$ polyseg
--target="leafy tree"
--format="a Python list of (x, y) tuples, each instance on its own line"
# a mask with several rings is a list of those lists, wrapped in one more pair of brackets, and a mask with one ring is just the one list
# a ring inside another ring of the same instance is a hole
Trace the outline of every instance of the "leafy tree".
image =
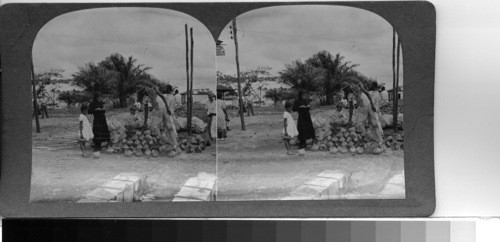
[[(259, 82), (266, 81), (276, 81), (278, 77), (274, 76), (270, 74), (271, 67), (264, 67), (260, 66), (253, 69), (249, 69), (244, 71), (240, 73), (240, 77), (242, 89), (242, 95), (249, 95), (253, 94), (261, 99), (259, 94), (252, 88), (252, 84)], [(237, 84), (237, 76), (223, 74), (222, 72), (217, 72), (217, 80), (219, 84), (228, 85), (232, 85)], [(261, 101), (263, 100), (258, 100)]]
[(90, 62), (86, 64), (83, 67), (79, 67), (79, 71), (72, 75), (73, 79), (73, 83), (78, 86), (84, 88), (85, 91), (89, 93), (98, 93), (102, 95), (109, 95), (111, 92), (110, 80), (112, 79), (112, 75), (103, 67)]
[[(61, 69), (51, 69), (51, 70), (39, 73), (36, 73), (34, 77), (35, 79), (36, 91), (37, 99), (51, 99), (51, 97), (48, 92), (53, 90), (57, 88), (55, 87), (54, 87), (50, 90), (48, 89), (50, 85), (54, 85), (60, 83), (66, 83), (69, 81), (65, 79), (63, 79), (62, 73), (65, 72)], [(50, 100), (54, 103), (56, 101), (54, 100)]]
[(280, 77), (282, 82), (287, 84), (291, 86), (292, 88), (297, 90), (302, 89), (307, 91), (311, 93), (317, 93), (319, 89), (320, 84), (324, 78), (324, 72), (321, 68), (316, 68), (309, 63), (299, 60), (295, 60), (290, 64), (285, 64), (285, 70), (279, 72)]
[(351, 76), (354, 76), (358, 73), (353, 69), (359, 65), (355, 64), (351, 64), (351, 62), (344, 62), (344, 56), (342, 56), (338, 53), (334, 56), (327, 51), (320, 51), (305, 61), (310, 65), (315, 68), (321, 69), (323, 76), (322, 81), (318, 87), (321, 95), (326, 99), (324, 104), (328, 105), (333, 104), (334, 100), (334, 94), (340, 90), (341, 83)]
[(152, 81), (152, 77), (146, 72), (152, 68), (146, 67), (142, 64), (136, 65), (137, 59), (135, 59), (131, 56), (126, 59), (120, 54), (116, 53), (109, 56), (103, 61), (98, 64), (109, 72), (111, 76), (109, 82), (113, 95), (118, 98), (120, 107), (126, 106), (127, 97), (142, 87), (149, 86), (156, 86), (154, 81)]

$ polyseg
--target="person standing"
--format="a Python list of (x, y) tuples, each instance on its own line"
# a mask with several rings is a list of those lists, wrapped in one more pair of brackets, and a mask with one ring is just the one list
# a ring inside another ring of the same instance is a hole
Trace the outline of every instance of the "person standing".
[(387, 90), (385, 90), (385, 84), (381, 84), (379, 91), (380, 91), (381, 99), (382, 101), (380, 107), (381, 105), (381, 107), (386, 105), (389, 104), (389, 96)]
[(224, 100), (222, 100), (222, 93), (218, 92), (217, 95), (216, 107), (217, 109), (217, 134), (218, 132), (217, 138), (223, 141), (227, 138), (227, 131), (228, 129), (227, 122), (229, 122), (229, 118), (227, 113), (226, 106)]
[(102, 99), (98, 94), (94, 94), (94, 97), (89, 107), (88, 113), (93, 115), (94, 119), (93, 122), (93, 126), (92, 130), (94, 135), (94, 145), (95, 157), (98, 158), (102, 149), (102, 142), (110, 142), (110, 134), (107, 123), (105, 113), (104, 103)]
[(251, 113), (253, 117), (254, 115), (255, 117), (253, 106), (253, 95), (252, 94), (248, 95), (245, 99), (246, 99), (247, 112), (247, 114), (249, 117)]
[(170, 122), (171, 129), (167, 130), (170, 134), (170, 139), (172, 140), (174, 148), (175, 147), (177, 147), (178, 143), (177, 141), (178, 135), (175, 123), (176, 118), (175, 113), (175, 103), (174, 90), (172, 86), (171, 85), (167, 85), (165, 90), (166, 94), (164, 96), (167, 102), (167, 107), (165, 108), (169, 110), (166, 114), (167, 122)]
[(294, 120), (291, 114), (293, 105), (294, 104), (290, 101), (286, 101), (284, 106), (285, 110), (283, 115), (284, 123), (283, 131), (282, 132), (284, 137), (283, 138), (287, 151), (288, 156), (289, 155), (293, 155), (296, 153), (293, 153), (291, 149), (290, 140), (295, 138), (298, 134), (298, 131)]
[(46, 117), (47, 118), (49, 118), (47, 107), (48, 103), (48, 100), (46, 96), (44, 94), (40, 99), (40, 107), (41, 117), (42, 119)]
[(294, 102), (293, 107), (291, 111), (298, 112), (298, 119), (297, 124), (299, 144), (299, 155), (305, 155), (305, 149), (307, 145), (307, 139), (315, 139), (315, 133), (312, 122), (310, 114), (310, 102), (306, 94), (303, 90), (300, 90), (297, 98)]
[(374, 106), (376, 110), (373, 114), (373, 118), (379, 130), (383, 137), (383, 131), (382, 126), (380, 120), (380, 107), (382, 103), (382, 100), (381, 95), (378, 88), (378, 83), (376, 82), (372, 82), (370, 88), (370, 95)]
[(206, 105), (207, 112), (208, 118), (208, 133), (210, 140), (212, 140), (214, 134), (217, 134), (217, 126), (215, 118), (216, 117), (217, 107), (214, 94), (210, 92), (208, 96), (209, 100)]

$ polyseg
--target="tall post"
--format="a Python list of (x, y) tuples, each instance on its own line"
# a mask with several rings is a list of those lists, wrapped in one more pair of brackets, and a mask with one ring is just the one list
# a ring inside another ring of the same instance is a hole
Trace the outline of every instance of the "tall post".
[(396, 60), (395, 61), (396, 57), (395, 55), (396, 53), (396, 32), (393, 28), (393, 41), (392, 56), (392, 60), (393, 80), (393, 90), (392, 94), (393, 102), (393, 128), (396, 133), (397, 130), (397, 100), (396, 91), (397, 89), (395, 64)]
[(39, 112), (37, 99), (36, 84), (35, 76), (34, 71), (33, 62), (31, 62), (31, 72), (33, 97), (34, 115), (36, 126), (36, 131), (37, 133), (41, 133), (39, 119)]
[(243, 110), (243, 104), (241, 86), (240, 73), (238, 47), (237, 32), (237, 28), (236, 19), (232, 20), (233, 33), (233, 37), (235, 44), (235, 55), (237, 71), (238, 94), (239, 98), (239, 109), (241, 124), (242, 130), (245, 130), (245, 124)]
[(189, 68), (189, 51), (188, 32), (188, 27), (186, 23), (185, 25), (185, 29), (186, 49), (186, 73), (187, 79), (186, 88), (186, 102), (187, 108), (186, 106), (187, 116), (187, 128), (190, 133), (191, 125), (189, 115), (189, 103), (190, 97), (189, 95), (190, 91), (190, 87)]
[(190, 101), (189, 110), (189, 120), (190, 118), (189, 125), (188, 133), (190, 136), (191, 132), (191, 126), (193, 114), (193, 71), (194, 67), (193, 62), (194, 45), (193, 32), (193, 28), (190, 28), (190, 38), (191, 42), (190, 57), (190, 72), (191, 70), (190, 77), (190, 90), (189, 97), (190, 95), (189, 103)]
[(396, 87), (394, 92), (395, 100), (396, 111), (393, 113), (397, 114), (395, 115), (396, 119), (396, 123), (394, 123), (395, 128), (396, 126), (395, 130), (397, 130), (397, 117), (399, 113), (399, 103), (398, 105), (399, 99), (399, 89), (398, 91), (399, 85), (399, 78), (400, 60), (400, 51), (401, 43), (398, 35), (397, 40), (397, 62), (396, 69), (397, 67), (396, 74)]

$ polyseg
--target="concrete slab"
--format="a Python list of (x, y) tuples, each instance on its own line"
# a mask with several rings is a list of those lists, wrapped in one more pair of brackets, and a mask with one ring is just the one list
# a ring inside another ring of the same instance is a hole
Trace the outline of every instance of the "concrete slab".
[(307, 197), (310, 199), (318, 199), (327, 197), (327, 189), (324, 187), (306, 185), (302, 185), (297, 188), (297, 189), (292, 192), (291, 192), (290, 196), (302, 196)]
[(333, 182), (334, 183), (337, 183), (338, 180), (336, 179), (327, 178), (323, 177), (317, 177), (310, 180), (311, 181), (306, 182), (306, 185), (312, 185), (316, 186), (325, 187), (326, 188), (331, 186)]
[(216, 178), (215, 177), (211, 177), (201, 176), (203, 177), (197, 176), (199, 177), (193, 177), (187, 180), (184, 186), (190, 187), (207, 189), (212, 190), (215, 188), (215, 182)]
[(75, 203), (103, 203), (110, 202), (105, 200), (100, 199), (92, 198), (83, 198), (79, 200)]
[(180, 197), (196, 199), (206, 201), (211, 201), (211, 190), (204, 189), (202, 188), (182, 187), (180, 191), (174, 196), (176, 197)]
[(292, 194), (290, 195), (285, 197), (280, 200), (312, 200), (310, 199), (312, 198), (303, 196), (297, 195)]
[(346, 183), (347, 177), (344, 173), (344, 172), (337, 170), (324, 170), (324, 171), (317, 175), (317, 177), (323, 177), (328, 178), (335, 179), (339, 180), (339, 185), (342, 189)]
[[(123, 201), (126, 202), (133, 202), (134, 200), (134, 189), (135, 185), (134, 183), (130, 181), (118, 180), (111, 180), (106, 183), (100, 186), (103, 188), (107, 188), (119, 190), (123, 191)], [(139, 196), (139, 194), (136, 195)]]
[(95, 189), (86, 195), (85, 198), (96, 199), (98, 199), (108, 201), (123, 201), (123, 192), (122, 190), (107, 188), (102, 188), (100, 187)]
[(147, 176), (136, 173), (121, 173), (111, 179), (114, 180), (129, 181), (134, 183), (134, 192), (136, 192), (146, 186), (146, 177)]
[(175, 198), (171, 201), (174, 202), (203, 202), (203, 200), (196, 199), (192, 198), (178, 197), (173, 197)]

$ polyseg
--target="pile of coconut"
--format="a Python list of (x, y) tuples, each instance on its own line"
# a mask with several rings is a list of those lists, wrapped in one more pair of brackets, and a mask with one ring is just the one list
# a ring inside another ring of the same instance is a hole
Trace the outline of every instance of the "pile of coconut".
[(352, 127), (348, 128), (339, 126), (334, 126), (336, 127), (324, 132), (319, 132), (316, 142), (313, 143), (311, 150), (316, 151), (328, 151), (333, 154), (340, 153), (351, 153), (364, 154), (362, 153), (381, 154), (389, 147), (393, 150), (403, 149), (403, 137), (401, 134), (397, 134), (395, 138), (391, 136), (386, 136), (382, 146), (375, 141), (371, 132), (362, 130), (363, 129)]

